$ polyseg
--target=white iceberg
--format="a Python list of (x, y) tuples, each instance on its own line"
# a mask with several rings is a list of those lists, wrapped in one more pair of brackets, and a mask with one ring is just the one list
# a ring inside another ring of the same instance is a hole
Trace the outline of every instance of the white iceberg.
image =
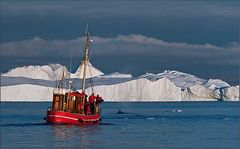
[[(90, 64), (88, 64), (89, 74), (87, 70), (87, 77), (92, 79), (91, 83), (87, 78), (86, 91), (89, 95), (93, 89), (95, 93), (100, 95), (107, 101), (220, 101), (239, 101), (239, 86), (230, 86), (228, 83), (218, 79), (213, 79), (207, 80), (199, 78), (193, 75), (177, 71), (172, 71), (168, 70), (157, 74), (147, 73), (139, 77), (134, 77), (130, 74), (122, 74), (118, 72), (106, 75), (105, 74)], [(14, 69), (2, 75), (1, 82), (1, 101), (52, 101), (52, 93), (56, 84), (56, 80), (60, 80), (64, 71), (66, 76), (69, 77), (69, 72), (66, 67), (58, 64), (50, 64), (52, 65), (22, 67)], [(81, 91), (81, 77), (83, 69), (81, 65), (76, 72), (70, 75), (73, 82), (77, 82), (77, 90)], [(92, 89), (89, 84), (94, 84)], [(89, 72), (91, 68), (92, 72)]]
[[(86, 78), (90, 78), (98, 76), (105, 74), (99, 70), (92, 65), (91, 63), (87, 63), (86, 68)], [(81, 78), (79, 79), (83, 78), (83, 61), (82, 61), (76, 72), (71, 74), (71, 78)]]
[(2, 74), (2, 76), (15, 77), (22, 77), (34, 79), (49, 80), (60, 80), (62, 76), (62, 75), (64, 71), (65, 76), (68, 76), (69, 74), (69, 73), (66, 67), (59, 64), (49, 64), (51, 65), (47, 65), (39, 66), (40, 65), (34, 66), (28, 66), (18, 67), (9, 71), (6, 73)]

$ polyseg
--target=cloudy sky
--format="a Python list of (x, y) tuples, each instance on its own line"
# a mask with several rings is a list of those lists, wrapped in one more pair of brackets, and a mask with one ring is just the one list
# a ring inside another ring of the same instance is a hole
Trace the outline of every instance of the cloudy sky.
[(91, 58), (91, 63), (105, 73), (119, 72), (124, 73), (130, 73), (135, 76), (141, 75), (146, 72), (158, 73), (167, 70), (176, 70), (193, 74), (206, 79), (213, 78), (218, 78), (226, 81), (232, 84), (238, 84), (239, 68), (239, 30), (240, 2), (237, 0), (185, 0), (170, 0), (125, 0), (121, 1), (115, 0), (108, 0), (98, 1), (92, 0), (68, 1), (54, 0), (50, 1), (18, 0), (1, 0), (1, 38), (1, 72), (5, 72), (10, 69), (18, 66), (54, 63), (59, 62), (69, 67), (71, 54), (73, 58), (73, 71), (77, 68), (83, 55), (84, 38), (84, 34), (86, 23), (89, 23), (90, 34), (94, 42), (91, 48), (93, 51)]

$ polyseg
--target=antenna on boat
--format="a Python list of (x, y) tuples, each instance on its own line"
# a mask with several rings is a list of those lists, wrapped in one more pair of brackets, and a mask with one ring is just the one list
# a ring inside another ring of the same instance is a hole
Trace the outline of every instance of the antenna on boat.
[(89, 34), (88, 33), (88, 23), (86, 24), (85, 35)]

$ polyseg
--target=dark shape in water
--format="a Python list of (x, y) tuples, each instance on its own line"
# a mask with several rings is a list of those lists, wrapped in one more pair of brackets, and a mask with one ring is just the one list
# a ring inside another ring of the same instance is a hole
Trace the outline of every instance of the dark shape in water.
[(116, 113), (119, 114), (127, 114), (125, 113), (120, 110)]

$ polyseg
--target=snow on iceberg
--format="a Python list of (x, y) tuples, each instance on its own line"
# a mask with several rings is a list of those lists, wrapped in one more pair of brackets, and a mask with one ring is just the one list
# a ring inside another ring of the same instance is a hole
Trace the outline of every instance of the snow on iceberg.
[(215, 90), (213, 89), (225, 88), (230, 86), (228, 83), (218, 79), (210, 79), (205, 83), (203, 85), (209, 88)]
[(155, 81), (162, 78), (167, 78), (177, 86), (183, 88), (181, 89), (186, 89), (188, 87), (192, 86), (196, 84), (202, 84), (207, 81), (203, 79), (201, 79), (193, 75), (177, 71), (173, 70), (174, 71), (166, 70), (162, 73), (155, 74), (151, 73), (147, 73), (141, 76), (140, 77), (140, 78), (144, 78), (148, 79), (152, 81)]
[(51, 65), (47, 65), (39, 66), (40, 65), (34, 66), (28, 66), (18, 67), (9, 71), (8, 72), (3, 74), (2, 76), (15, 77), (22, 77), (34, 79), (51, 80), (57, 80), (61, 79), (63, 72), (65, 72), (65, 76), (69, 75), (68, 74), (68, 71), (66, 67), (59, 64), (49, 64)]
[(107, 75), (101, 75), (97, 77), (104, 78), (132, 78), (132, 75), (130, 74), (123, 74), (118, 72), (114, 72), (116, 73), (112, 73)]
[[(90, 63), (89, 63), (85, 66), (87, 66), (86, 69), (86, 78), (90, 78), (98, 76), (105, 74), (96, 68)], [(71, 78), (83, 78), (83, 61), (82, 61), (76, 72), (71, 74)]]
[[(239, 100), (239, 86), (231, 86), (227, 83), (221, 80), (216, 79), (204, 80), (193, 75), (177, 71), (171, 71), (167, 70), (162, 73), (155, 74), (151, 73), (147, 73), (139, 77), (133, 77), (129, 74), (112, 73), (112, 74), (105, 75), (99, 70), (89, 64), (94, 73), (87, 75), (93, 76), (94, 92), (101, 95), (107, 101), (220, 101), (235, 101)], [(50, 64), (52, 65), (22, 67), (14, 69), (2, 75), (1, 88), (1, 101), (51, 101), (56, 78), (60, 80), (63, 70), (69, 75), (66, 67), (58, 64)], [(81, 76), (82, 69), (81, 65), (77, 72), (71, 75), (74, 82), (82, 82), (77, 76)], [(87, 87), (86, 92), (91, 94), (91, 89), (89, 84), (86, 84)], [(80, 91), (81, 87), (81, 83), (78, 83), (79, 87), (76, 89)]]

